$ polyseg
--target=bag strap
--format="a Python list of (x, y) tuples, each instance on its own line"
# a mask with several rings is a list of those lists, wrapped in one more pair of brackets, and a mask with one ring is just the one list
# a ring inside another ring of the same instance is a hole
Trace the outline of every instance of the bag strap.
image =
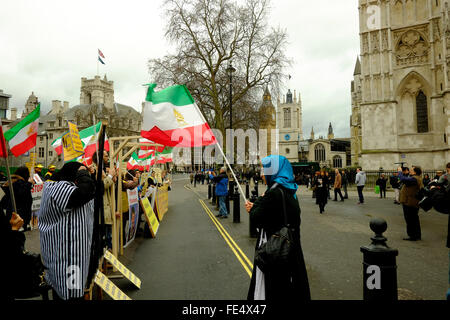
[[(285, 199), (284, 190), (283, 192), (282, 188), (278, 188), (278, 190), (280, 190), (282, 198), (283, 213), (284, 217), (284, 225), (289, 228), (291, 226), (288, 223), (286, 210)], [(280, 184), (276, 183), (270, 188), (272, 189), (276, 189), (279, 185)]]

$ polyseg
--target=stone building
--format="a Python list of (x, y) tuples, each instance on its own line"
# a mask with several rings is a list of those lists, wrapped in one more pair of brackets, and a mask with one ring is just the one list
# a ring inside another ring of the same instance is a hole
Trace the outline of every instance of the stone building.
[[(81, 78), (80, 104), (70, 108), (68, 101), (53, 100), (50, 110), (46, 113), (43, 112), (44, 106), (41, 105), (41, 114), (37, 142), (35, 151), (36, 155), (36, 162), (42, 164), (47, 167), (53, 164), (59, 166), (63, 164), (62, 156), (58, 156), (52, 146), (52, 142), (68, 131), (68, 121), (75, 123), (80, 131), (100, 121), (107, 122), (107, 130), (106, 132), (108, 137), (128, 136), (139, 136), (140, 134), (142, 119), (141, 113), (137, 111), (132, 107), (121, 104), (114, 101), (114, 90), (113, 81), (107, 81), (106, 75), (102, 80), (99, 76), (95, 76), (94, 79)], [(15, 125), (35, 108), (39, 102), (33, 91), (28, 99), (21, 117), (17, 119), (13, 112), (17, 108), (11, 108), (11, 118), (8, 128)], [(20, 166), (29, 161), (29, 155), (25, 155), (12, 160), (13, 162), (12, 166)]]
[(294, 89), (294, 96), (289, 89), (285, 97), (283, 97), (283, 104), (278, 101), (277, 114), (277, 126), (279, 130), (279, 154), (286, 157), (291, 162), (298, 162), (299, 158), (298, 152), (299, 148), (299, 141), (303, 140), (302, 123), (302, 108), (301, 97), (299, 93), (298, 100)]
[(351, 155), (350, 146), (350, 138), (335, 138), (333, 128), (330, 122), (328, 129), (328, 133), (327, 138), (320, 136), (316, 139), (314, 131), (312, 127), (310, 138), (299, 142), (299, 154), (300, 162), (307, 162), (311, 163), (314, 162), (318, 163), (321, 168), (342, 168), (350, 166), (350, 159)]
[[(355, 146), (352, 162), (366, 169), (394, 168), (398, 162), (405, 162), (409, 165), (419, 165), (426, 169), (435, 169), (442, 168), (450, 157), (450, 146), (448, 136), (450, 132), (450, 12), (448, 0), (387, 0), (377, 1), (359, 0), (361, 59), (360, 72), (355, 72), (352, 88), (352, 146)], [(373, 22), (374, 14), (379, 16), (379, 24)]]

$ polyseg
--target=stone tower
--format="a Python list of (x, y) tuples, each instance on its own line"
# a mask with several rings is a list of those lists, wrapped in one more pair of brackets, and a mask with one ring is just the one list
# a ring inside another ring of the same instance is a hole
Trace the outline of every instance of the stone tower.
[(294, 91), (294, 96), (289, 89), (284, 99), (285, 103), (280, 104), (277, 109), (277, 126), (279, 130), (279, 153), (287, 158), (290, 162), (298, 162), (299, 141), (303, 140), (302, 125), (302, 107), (300, 93), (297, 101), (296, 91)]
[(81, 78), (81, 82), (80, 105), (92, 104), (93, 105), (102, 104), (109, 110), (113, 110), (114, 100), (114, 81), (108, 81), (105, 74), (104, 79), (99, 78), (101, 76), (95, 76), (94, 79)]
[(38, 99), (39, 98), (34, 95), (34, 92), (32, 92), (30, 96), (29, 96), (25, 105), (25, 108), (23, 112), (22, 117), (24, 117), (30, 113), (36, 108), (39, 103)]
[(441, 168), (450, 157), (449, 135), (450, 101), (450, 33), (449, 0), (403, 0), (379, 1), (359, 0), (361, 59), (360, 74), (355, 74), (352, 89), (352, 147), (358, 143), (358, 126), (361, 126), (361, 148), (354, 158), (359, 160), (359, 165), (369, 170), (381, 167), (386, 168), (395, 168), (395, 163), (401, 161), (422, 166), (425, 170)]
[(334, 139), (334, 135), (332, 125), (330, 121), (328, 131), (328, 140)]
[(267, 86), (263, 95), (263, 102), (259, 110), (260, 128), (267, 130), (267, 145), (266, 154), (272, 154), (272, 151), (276, 150), (276, 145), (272, 146), (272, 139), (271, 131), (276, 128), (276, 111), (274, 106), (272, 102), (272, 97)]
[(315, 135), (313, 127), (312, 128), (310, 136), (310, 139), (314, 141), (315, 137)]
[(361, 75), (361, 66), (359, 56), (356, 61), (353, 77), (355, 78), (351, 83), (351, 100), (352, 114), (350, 119), (351, 139), (351, 165), (354, 167), (359, 165), (361, 155), (362, 145), (361, 116), (360, 107), (362, 99), (362, 95), (361, 86), (363, 77)]

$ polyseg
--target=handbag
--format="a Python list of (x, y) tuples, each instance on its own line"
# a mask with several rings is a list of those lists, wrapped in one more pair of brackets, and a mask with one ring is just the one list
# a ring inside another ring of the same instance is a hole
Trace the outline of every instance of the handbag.
[[(288, 270), (294, 246), (292, 231), (288, 223), (285, 204), (285, 198), (283, 190), (279, 187), (282, 197), (282, 201), (284, 217), (284, 225), (280, 230), (276, 232), (262, 245), (255, 251), (255, 264), (259, 267), (262, 272), (277, 270), (277, 271)], [(275, 184), (272, 188), (274, 188), (279, 184)]]
[(376, 185), (374, 190), (375, 192), (375, 194), (379, 194), (380, 192), (380, 186), (378, 185)]

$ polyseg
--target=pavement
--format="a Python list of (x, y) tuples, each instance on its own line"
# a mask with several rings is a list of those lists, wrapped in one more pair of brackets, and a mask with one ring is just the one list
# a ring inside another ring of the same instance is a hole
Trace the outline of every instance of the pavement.
[[(348, 199), (343, 202), (329, 202), (321, 215), (310, 190), (300, 185), (298, 196), (302, 213), (301, 238), (313, 300), (362, 300), (363, 275), (361, 246), (370, 244), (373, 233), (369, 227), (370, 218), (379, 217), (387, 220), (388, 228), (384, 235), (388, 240), (388, 246), (398, 249), (397, 268), (399, 298), (406, 300), (444, 300), (448, 285), (448, 249), (446, 244), (448, 217), (433, 210), (427, 213), (420, 211), (422, 231), (422, 241), (410, 242), (401, 239), (407, 235), (401, 206), (393, 204), (393, 193), (388, 191), (386, 199), (381, 199), (371, 189), (364, 192), (366, 202), (358, 206), (357, 192), (350, 190)], [(142, 287), (138, 291), (127, 279), (113, 279), (117, 286), (133, 299), (140, 300), (148, 299), (167, 300), (237, 300), (246, 299), (250, 279), (249, 270), (253, 261), (256, 240), (249, 237), (249, 219), (241, 198), (240, 223), (233, 223), (233, 211), (228, 219), (216, 219), (210, 216), (202, 203), (214, 214), (218, 214), (207, 199), (207, 185), (190, 186), (187, 175), (175, 175), (172, 190), (169, 194), (169, 210), (162, 221), (156, 239), (146, 239), (139, 237), (127, 248), (119, 259), (142, 280)], [(39, 235), (37, 230), (27, 232), (26, 248), (30, 251), (39, 252)]]

